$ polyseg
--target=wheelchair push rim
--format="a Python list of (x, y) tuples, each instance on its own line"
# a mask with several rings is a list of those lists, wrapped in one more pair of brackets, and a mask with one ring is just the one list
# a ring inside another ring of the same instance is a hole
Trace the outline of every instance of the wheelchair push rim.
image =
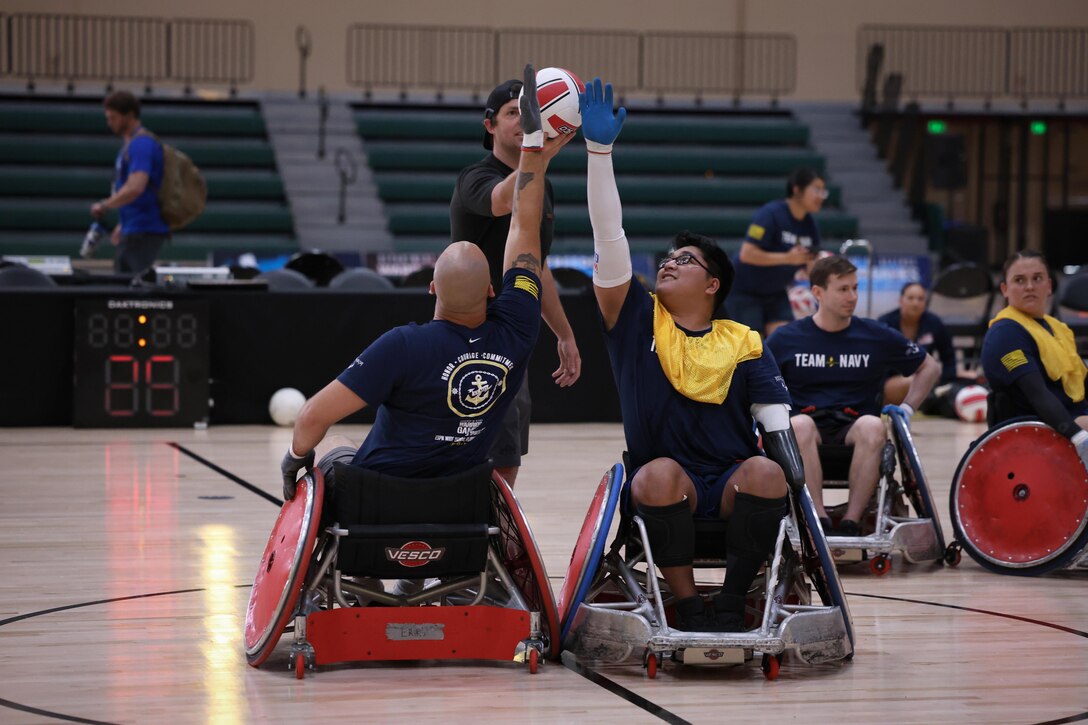
[(316, 468), (310, 470), (299, 482), (296, 495), (282, 506), (263, 553), (251, 591), (246, 616), (244, 638), (247, 661), (251, 665), (258, 668), (273, 651), (295, 610), (320, 526), (324, 489), (322, 472)]
[(1088, 542), (1088, 474), (1070, 442), (1051, 428), (1038, 421), (1013, 420), (991, 429), (975, 442), (958, 466), (950, 493), (950, 514), (959, 540), (974, 559), (988, 569), (1012, 574), (1038, 574), (1061, 567)]

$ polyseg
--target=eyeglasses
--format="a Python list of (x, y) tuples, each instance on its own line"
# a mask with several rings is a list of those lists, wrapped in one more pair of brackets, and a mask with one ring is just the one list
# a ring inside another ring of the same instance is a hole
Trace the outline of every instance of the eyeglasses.
[(812, 186), (808, 187), (816, 197), (822, 199), (827, 199), (830, 194), (829, 189)]
[(707, 266), (700, 262), (693, 254), (685, 252), (674, 257), (666, 257), (659, 262), (658, 266), (658, 270), (662, 270), (667, 264), (671, 262), (678, 266), (684, 266), (693, 263), (700, 267), (713, 277), (717, 277)]

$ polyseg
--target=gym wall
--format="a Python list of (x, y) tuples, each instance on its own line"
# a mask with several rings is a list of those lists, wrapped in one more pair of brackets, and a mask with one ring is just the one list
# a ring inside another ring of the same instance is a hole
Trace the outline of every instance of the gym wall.
[(214, 0), (191, 0), (183, 4), (159, 0), (5, 0), (5, 12), (242, 19), (253, 21), (256, 33), (256, 73), (250, 89), (297, 90), (299, 68), (295, 40), (296, 26), (307, 26), (314, 45), (308, 63), (308, 88), (324, 85), (329, 91), (346, 91), (345, 68), (346, 28), (353, 23), (419, 24), (429, 26), (530, 27), (648, 31), (786, 33), (798, 38), (797, 88), (792, 100), (856, 100), (859, 96), (856, 74), (856, 31), (865, 23), (923, 24), (1012, 27), (1017, 26), (1088, 27), (1088, 3), (1083, 0), (912, 0), (682, 0), (670, 2), (643, 0), (553, 0), (546, 6), (521, 0), (502, 2), (495, 0), (411, 0), (401, 3), (348, 0), (235, 0), (225, 3)]

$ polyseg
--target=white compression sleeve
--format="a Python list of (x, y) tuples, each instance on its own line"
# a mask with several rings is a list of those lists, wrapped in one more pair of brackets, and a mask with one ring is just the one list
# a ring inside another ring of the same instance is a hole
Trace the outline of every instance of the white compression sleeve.
[(788, 429), (790, 426), (789, 413), (789, 407), (785, 404), (751, 404), (750, 411), (753, 416), (763, 427), (767, 432), (771, 432)]
[(589, 213), (593, 230), (595, 259), (593, 278), (594, 285), (604, 288), (618, 287), (632, 278), (632, 269), (629, 246), (622, 225), (622, 209), (615, 180), (611, 154), (590, 153), (588, 158), (587, 193)]

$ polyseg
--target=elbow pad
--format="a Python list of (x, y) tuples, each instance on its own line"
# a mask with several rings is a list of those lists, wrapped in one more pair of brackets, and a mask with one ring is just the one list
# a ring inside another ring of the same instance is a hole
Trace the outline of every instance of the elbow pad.
[(783, 469), (787, 482), (792, 489), (798, 490), (805, 485), (805, 479), (804, 466), (794, 432), (790, 426), (784, 430), (774, 431), (764, 431), (762, 437), (763, 447), (769, 458), (777, 463)]

